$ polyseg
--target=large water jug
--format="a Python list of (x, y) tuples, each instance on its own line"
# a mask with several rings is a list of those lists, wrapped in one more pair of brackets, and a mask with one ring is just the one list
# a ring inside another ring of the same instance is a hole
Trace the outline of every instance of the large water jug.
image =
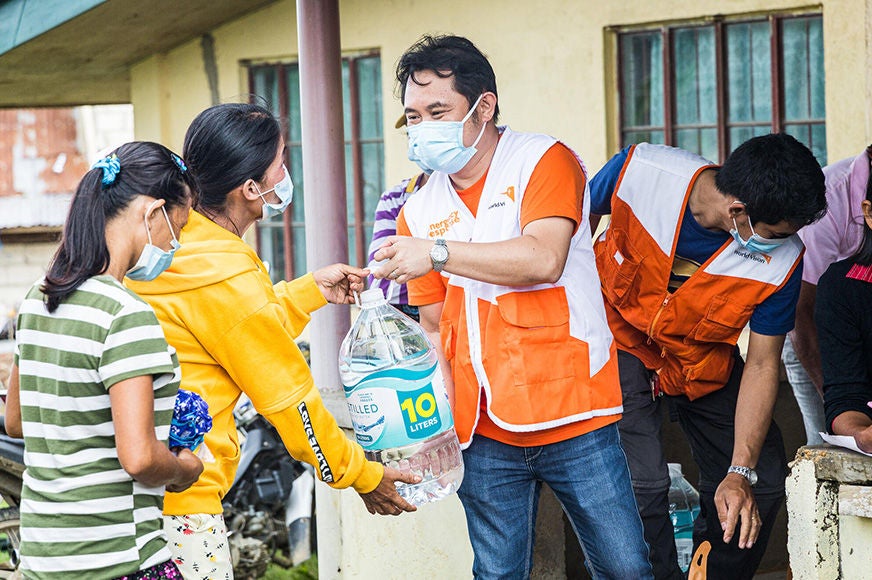
[(387, 303), (380, 289), (372, 288), (360, 294), (360, 313), (341, 345), (339, 357), (339, 369), (356, 439), (364, 449), (368, 458), (404, 472), (419, 474), (423, 480), (417, 484), (398, 484), (398, 493), (413, 505), (421, 505), (455, 493), (463, 478), (462, 456), (436, 351), (422, 327), (416, 322)]
[(694, 521), (700, 511), (699, 494), (695, 488), (684, 478), (681, 464), (675, 463), (669, 463), (670, 486), (668, 494), (669, 500), (669, 513), (673, 526), (679, 566), (684, 573), (688, 571), (693, 555), (693, 529)]

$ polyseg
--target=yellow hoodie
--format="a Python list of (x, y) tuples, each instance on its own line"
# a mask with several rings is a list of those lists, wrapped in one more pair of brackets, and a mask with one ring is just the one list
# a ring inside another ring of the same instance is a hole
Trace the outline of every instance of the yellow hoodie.
[(207, 464), (197, 483), (183, 493), (166, 493), (164, 513), (171, 516), (195, 513), (222, 514), (221, 500), (233, 484), (239, 458), (239, 445), (232, 409), (244, 391), (258, 411), (276, 427), (291, 455), (314, 466), (319, 478), (335, 488), (352, 487), (363, 494), (372, 491), (382, 479), (383, 466), (365, 459), (361, 446), (347, 438), (324, 406), (307, 365), (294, 340), (309, 321), (310, 313), (327, 303), (311, 275), (273, 286), (265, 267), (252, 248), (240, 238), (193, 210), (179, 240), (181, 244), (169, 269), (152, 282), (125, 281), (127, 285), (155, 309), (169, 343), (177, 350), (182, 369), (182, 388), (198, 393), (208, 403), (214, 426), (204, 439), (216, 462)]

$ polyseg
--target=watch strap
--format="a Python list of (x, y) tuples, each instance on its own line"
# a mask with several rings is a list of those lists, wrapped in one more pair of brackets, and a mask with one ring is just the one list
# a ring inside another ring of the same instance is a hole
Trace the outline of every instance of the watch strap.
[[(435, 240), (433, 248), (431, 249), (430, 256), (432, 266), (434, 271), (441, 272), (448, 259), (448, 252), (446, 240), (440, 238)], [(444, 252), (444, 258), (437, 259), (433, 254), (440, 252)]]
[(735, 473), (740, 475), (746, 479), (752, 486), (755, 482), (756, 478), (753, 469), (745, 466), (731, 465), (729, 468), (727, 473)]

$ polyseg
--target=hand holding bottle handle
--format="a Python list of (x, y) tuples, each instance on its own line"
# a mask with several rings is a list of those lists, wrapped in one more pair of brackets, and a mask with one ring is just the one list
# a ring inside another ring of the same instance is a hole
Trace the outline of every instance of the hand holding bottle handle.
[(337, 263), (318, 269), (312, 273), (318, 287), (325, 299), (331, 304), (354, 304), (354, 293), (363, 291), (365, 279), (370, 270), (355, 267), (345, 264)]
[(416, 484), (421, 481), (421, 476), (409, 473), (405, 473), (389, 467), (385, 467), (383, 477), (379, 484), (373, 491), (360, 495), (369, 513), (383, 515), (399, 515), (404, 512), (411, 512), (416, 511), (416, 507), (401, 497), (396, 488), (396, 483)]

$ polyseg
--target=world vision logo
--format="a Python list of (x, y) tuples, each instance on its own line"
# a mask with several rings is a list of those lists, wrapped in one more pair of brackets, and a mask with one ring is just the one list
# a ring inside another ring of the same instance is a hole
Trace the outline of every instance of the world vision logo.
[(443, 235), (455, 224), (460, 222), (459, 211), (455, 210), (450, 213), (445, 219), (430, 224), (428, 234), (429, 238), (437, 238)]
[[(515, 190), (514, 186), (509, 186), (506, 191), (500, 193), (500, 195), (504, 195), (510, 199), (513, 203), (515, 200)], [(507, 203), (504, 201), (498, 201), (489, 205), (488, 209), (492, 209), (500, 207), (504, 207)]]
[(766, 254), (751, 252), (743, 250), (735, 249), (734, 254), (744, 259), (749, 259), (756, 262), (769, 264), (771, 261), (771, 256)]
[(515, 190), (514, 186), (509, 186), (506, 191), (500, 193), (503, 195), (507, 196), (510, 200), (515, 201)]

